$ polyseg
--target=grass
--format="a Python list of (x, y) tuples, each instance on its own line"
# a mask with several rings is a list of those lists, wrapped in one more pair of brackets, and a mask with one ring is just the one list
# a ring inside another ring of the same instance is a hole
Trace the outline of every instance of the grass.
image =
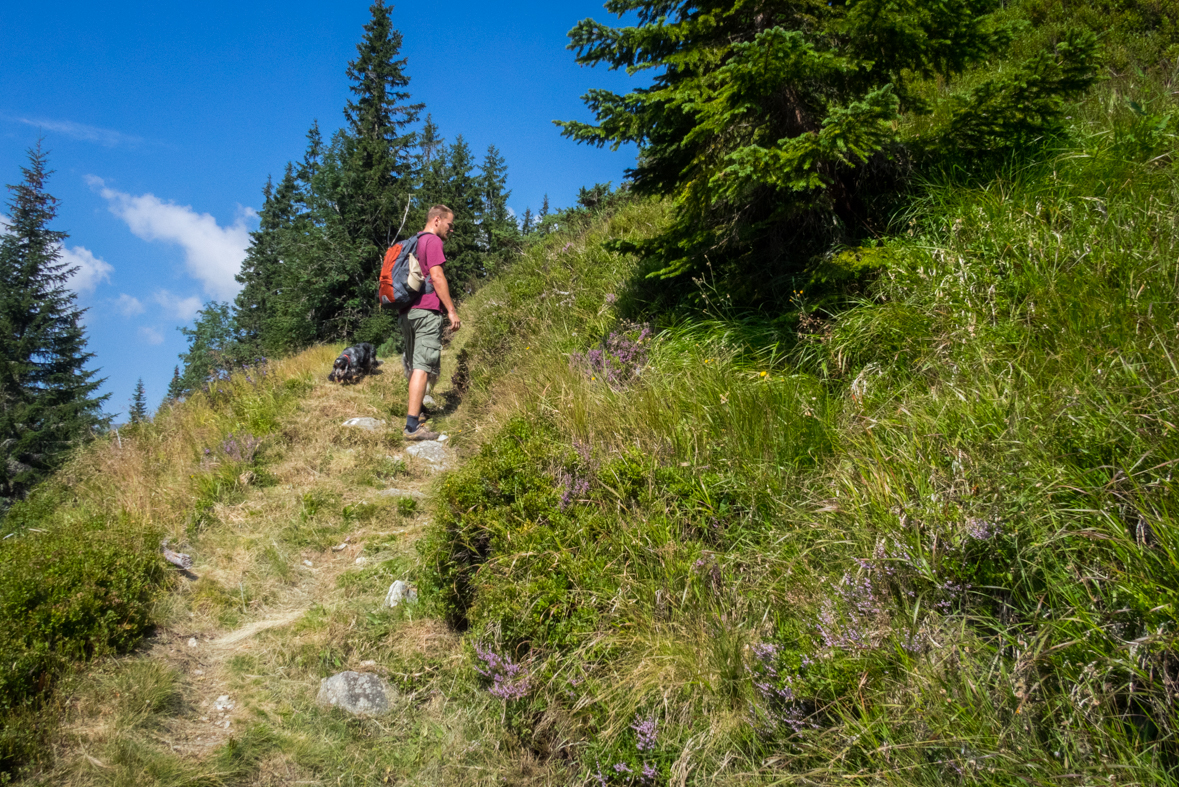
[[(604, 380), (587, 353), (619, 348), (616, 294), (641, 265), (603, 252), (596, 242), (658, 225), (660, 205), (632, 204), (587, 232), (550, 239), (475, 297), (465, 360), (473, 387), (467, 429), (492, 435), (440, 491), (442, 504), (423, 549), (427, 583), (467, 638), (532, 665), (531, 692), (505, 709), (505, 732), (528, 746), (551, 718), (585, 782), (642, 783), (641, 767), (675, 783), (801, 783), (856, 778), (883, 783), (1172, 782), (1177, 761), (1173, 689), (1175, 456), (1177, 227), (1172, 100), (1144, 86), (1151, 112), (1134, 110), (1123, 81), (1079, 108), (1070, 138), (981, 182), (948, 173), (922, 185), (894, 235), (872, 247), (879, 274), (851, 306), (827, 313), (798, 293), (798, 336), (785, 333), (786, 320), (733, 316), (719, 306), (706, 319), (653, 326), (640, 373), (621, 383)], [(649, 717), (658, 722), (659, 743), (640, 752), (633, 725)]]
[[(89, 666), (60, 670), (58, 692), (7, 713), (7, 730), (39, 722), (42, 754), (22, 778), (42, 784), (875, 784), (1156, 784), (1176, 782), (1175, 645), (1179, 559), (1175, 514), (1179, 245), (1173, 94), (1155, 77), (1113, 79), (1074, 111), (1069, 136), (989, 172), (936, 172), (917, 188), (890, 236), (832, 254), (797, 291), (790, 314), (739, 314), (714, 283), (699, 282), (701, 314), (644, 314), (634, 284), (644, 262), (605, 250), (605, 240), (645, 237), (668, 220), (665, 204), (623, 200), (536, 243), (461, 306), (464, 325), (446, 354), (438, 421), (461, 463), (437, 478), (404, 452), (397, 431), (405, 383), (393, 373), (344, 389), (321, 380), (337, 348), (317, 348), (287, 361), (264, 386), (237, 380), (234, 389), (169, 410), (140, 432), (97, 444), (16, 517), (23, 549), (45, 522), (67, 534), (96, 521), (149, 545), (160, 536), (194, 555), (198, 580), (151, 581), (153, 635), (74, 655)], [(347, 668), (378, 672), (396, 689), (395, 714), (365, 721), (314, 706), (318, 679)], [(416, 582), (422, 600), (389, 610), (381, 602), (394, 579)], [(229, 461), (228, 434), (261, 439), (255, 459)], [(340, 429), (340, 421), (361, 414), (391, 422), (387, 433)], [(212, 703), (225, 694), (236, 706), (224, 713)]]

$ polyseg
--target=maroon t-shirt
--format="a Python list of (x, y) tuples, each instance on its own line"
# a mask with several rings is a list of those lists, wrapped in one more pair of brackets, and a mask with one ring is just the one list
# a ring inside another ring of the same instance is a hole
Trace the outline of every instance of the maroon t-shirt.
[[(429, 279), (431, 268), (443, 265), (446, 261), (443, 251), (443, 241), (436, 235), (432, 233), (424, 233), (419, 237), (416, 253), (423, 275)], [(433, 310), (441, 312), (442, 307), (436, 292), (423, 292), (416, 300), (411, 303), (410, 309), (416, 308)]]

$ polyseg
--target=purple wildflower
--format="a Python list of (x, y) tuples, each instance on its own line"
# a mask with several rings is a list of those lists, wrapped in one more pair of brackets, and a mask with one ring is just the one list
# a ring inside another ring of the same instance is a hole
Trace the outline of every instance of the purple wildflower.
[(636, 732), (637, 740), (636, 746), (639, 751), (650, 751), (655, 747), (658, 735), (658, 722), (652, 714), (643, 720), (636, 714), (635, 721), (630, 727)]
[(614, 764), (613, 769), (618, 773), (623, 773), (632, 774), (633, 772), (626, 763), (622, 762)]
[(501, 656), (488, 649), (476, 645), (474, 650), (486, 669), (476, 667), (476, 671), (482, 676), (491, 680), (492, 684), (488, 689), (492, 695), (504, 701), (517, 700), (526, 696), (531, 687), (531, 678), (525, 665), (515, 663), (508, 657)]

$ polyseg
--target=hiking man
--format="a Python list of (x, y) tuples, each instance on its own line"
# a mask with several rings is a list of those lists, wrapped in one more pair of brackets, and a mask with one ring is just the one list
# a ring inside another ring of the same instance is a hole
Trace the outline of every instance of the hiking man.
[(451, 298), (443, 269), (446, 259), (443, 252), (443, 243), (453, 227), (454, 212), (446, 206), (439, 204), (431, 207), (427, 215), (426, 225), (418, 241), (416, 253), (423, 275), (428, 275), (434, 292), (423, 291), (398, 318), (404, 341), (406, 362), (412, 369), (409, 377), (407, 419), (403, 434), (407, 440), (436, 440), (440, 435), (420, 425), (423, 420), (422, 405), (428, 382), (439, 374), (444, 309), (452, 331), (460, 330), (461, 324)]

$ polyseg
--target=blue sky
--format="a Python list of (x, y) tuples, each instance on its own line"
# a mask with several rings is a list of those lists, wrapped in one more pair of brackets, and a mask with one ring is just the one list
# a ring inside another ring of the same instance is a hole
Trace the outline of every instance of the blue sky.
[[(86, 314), (89, 345), (111, 396), (106, 411), (125, 414), (136, 380), (142, 376), (152, 408), (160, 402), (185, 341), (177, 330), (208, 300), (231, 300), (237, 287), (233, 279), (261, 204), (261, 189), (268, 175), (280, 176), (286, 161), (302, 157), (307, 129), (317, 119), (326, 139), (342, 122), (349, 84), (344, 72), (369, 18), (369, 1), (354, 2), (122, 3), (7, 3), (0, 32), (0, 183), (17, 183), (29, 149), (42, 136), (54, 171), (47, 190), (62, 201), (55, 229), (68, 231), (65, 257), (82, 268), (72, 283)], [(393, 3), (394, 25), (403, 33), (412, 100), (424, 103), (448, 141), (461, 133), (479, 157), (494, 143), (508, 160), (512, 210), (537, 209), (546, 192), (554, 209), (574, 203), (579, 186), (619, 180), (636, 155), (633, 148), (611, 151), (577, 145), (560, 137), (553, 119), (592, 119), (579, 97), (594, 86), (624, 92), (636, 83), (622, 73), (577, 67), (565, 34), (583, 17), (615, 23), (599, 2), (491, 3)]]

